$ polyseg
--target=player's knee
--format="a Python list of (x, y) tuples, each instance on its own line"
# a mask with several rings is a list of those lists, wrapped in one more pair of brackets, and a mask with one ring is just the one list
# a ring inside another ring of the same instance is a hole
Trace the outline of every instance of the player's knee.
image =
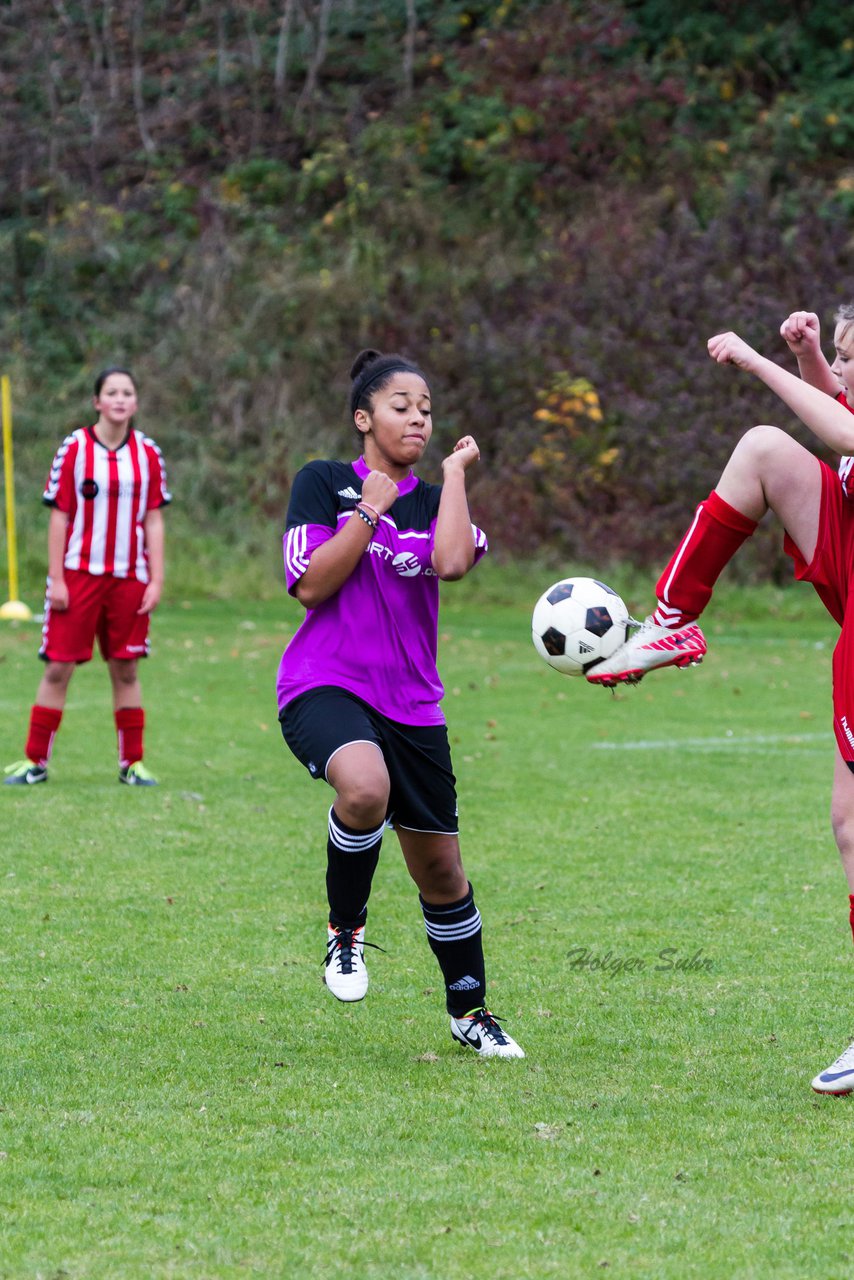
[(468, 883), (458, 854), (445, 852), (427, 860), (420, 869), (419, 888), (426, 901), (435, 903), (439, 902), (456, 901), (467, 893)]
[(339, 788), (336, 808), (343, 818), (346, 810), (348, 824), (358, 829), (374, 825), (384, 819), (387, 811), (389, 796), (388, 780), (379, 775), (373, 777), (360, 777)]
[(120, 685), (125, 686), (135, 684), (137, 679), (137, 664), (136, 660), (114, 660), (110, 665), (111, 673), (115, 682)]
[(847, 806), (834, 803), (831, 809), (831, 820), (834, 837), (840, 853), (846, 864), (854, 860), (854, 812)]
[(779, 455), (781, 439), (788, 441), (792, 438), (775, 426), (764, 424), (751, 427), (741, 438), (736, 447), (736, 452), (750, 460), (755, 471), (761, 472), (764, 463), (770, 458), (775, 458)]
[(55, 689), (64, 689), (68, 684), (74, 669), (74, 663), (47, 662), (43, 675), (46, 683)]

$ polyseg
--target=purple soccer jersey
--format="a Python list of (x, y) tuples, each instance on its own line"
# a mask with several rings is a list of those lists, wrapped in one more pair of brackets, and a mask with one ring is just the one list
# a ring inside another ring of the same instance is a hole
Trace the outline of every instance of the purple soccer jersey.
[[(283, 655), (277, 678), (278, 709), (309, 689), (328, 685), (346, 689), (392, 720), (411, 725), (444, 724), (441, 704), (444, 691), (436, 666), (438, 630), (439, 581), (431, 562), (441, 489), (411, 475), (399, 484), (399, 497), (382, 519), (357, 567), (338, 591), (306, 616)], [(284, 549), (286, 581), (290, 593), (307, 568), (312, 551), (333, 536), (353, 512), (369, 469), (362, 458), (354, 462), (317, 461), (307, 464), (295, 477), (287, 516)], [(477, 562), (488, 549), (484, 533), (473, 525)]]

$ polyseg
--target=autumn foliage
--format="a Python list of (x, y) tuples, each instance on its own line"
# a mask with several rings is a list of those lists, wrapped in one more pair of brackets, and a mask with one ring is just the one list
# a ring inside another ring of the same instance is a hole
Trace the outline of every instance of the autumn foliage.
[(441, 449), (463, 430), (475, 432), (484, 453), (472, 499), (499, 552), (570, 559), (655, 559), (712, 482), (739, 432), (758, 420), (786, 421), (766, 394), (706, 359), (707, 336), (731, 327), (785, 361), (778, 323), (795, 306), (817, 309), (826, 323), (847, 291), (854, 188), (854, 45), (841, 12), (822, 0), (803, 7), (715, 0), (675, 7), (660, 0), (500, 0), (282, 0), (278, 5), (154, 0), (11, 0), (0, 12), (0, 338), (15, 388), (22, 474), (35, 482), (60, 431), (80, 421), (94, 368), (113, 360), (130, 361), (142, 385), (144, 412), (173, 463), (173, 482), (199, 529), (264, 538), (281, 519), (291, 475), (309, 456), (350, 448), (344, 405), (349, 358), (365, 344), (410, 351), (432, 375)]

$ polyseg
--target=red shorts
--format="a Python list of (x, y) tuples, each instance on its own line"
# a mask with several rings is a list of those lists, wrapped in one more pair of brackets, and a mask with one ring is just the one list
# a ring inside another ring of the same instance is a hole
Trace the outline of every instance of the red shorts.
[(83, 663), (91, 659), (96, 635), (103, 659), (134, 659), (147, 656), (149, 651), (149, 616), (137, 613), (147, 585), (134, 578), (117, 578), (110, 575), (95, 575), (84, 571), (66, 570), (65, 577), (69, 592), (69, 606), (64, 612), (51, 609), (46, 598), (40, 657), (48, 661)]
[(811, 582), (828, 611), (842, 629), (834, 650), (832, 663), (834, 732), (842, 758), (854, 771), (854, 592), (851, 587), (854, 576), (854, 501), (845, 497), (836, 471), (824, 462), (819, 462), (822, 469), (822, 491), (817, 543), (812, 561), (808, 564), (789, 535), (785, 535), (784, 550), (793, 558), (796, 578)]

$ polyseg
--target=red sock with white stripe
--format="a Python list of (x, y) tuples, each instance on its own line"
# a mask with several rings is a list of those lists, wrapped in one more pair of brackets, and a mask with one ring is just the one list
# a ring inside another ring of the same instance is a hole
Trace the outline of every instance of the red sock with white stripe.
[(854, 936), (854, 894), (850, 894), (849, 897), (850, 910), (849, 919), (852, 931), (852, 936)]
[(145, 715), (143, 707), (117, 709), (114, 714), (118, 741), (119, 766), (124, 769), (143, 759), (143, 742)]
[(25, 748), (26, 757), (37, 765), (46, 766), (50, 757), (54, 738), (60, 726), (63, 714), (62, 710), (35, 705), (31, 709), (28, 736)]
[(697, 619), (710, 600), (714, 586), (721, 572), (742, 544), (755, 531), (758, 522), (748, 517), (726, 502), (713, 490), (707, 499), (698, 506), (694, 519), (656, 585), (657, 606), (652, 618), (658, 625), (669, 628), (679, 628)]

